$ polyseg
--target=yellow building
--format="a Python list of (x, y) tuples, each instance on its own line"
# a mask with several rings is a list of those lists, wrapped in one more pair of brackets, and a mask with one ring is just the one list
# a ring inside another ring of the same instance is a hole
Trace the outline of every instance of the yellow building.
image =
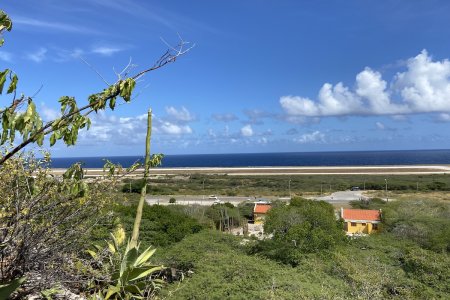
[(271, 205), (269, 204), (255, 203), (253, 214), (254, 225), (255, 224), (263, 224), (264, 222), (265, 217), (267, 213), (271, 208)]
[(375, 232), (379, 230), (379, 225), (381, 222), (381, 210), (374, 210), (352, 209), (347, 209), (341, 208), (341, 217), (344, 222), (344, 229), (347, 235), (360, 234), (369, 234)]

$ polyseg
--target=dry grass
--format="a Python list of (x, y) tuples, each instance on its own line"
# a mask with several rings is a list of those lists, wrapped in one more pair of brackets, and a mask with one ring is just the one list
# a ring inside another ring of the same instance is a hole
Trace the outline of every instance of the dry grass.
[[(446, 191), (424, 191), (420, 192), (412, 191), (407, 192), (395, 191), (388, 191), (388, 199), (395, 200), (431, 200), (446, 201), (450, 201), (450, 193)], [(367, 191), (363, 194), (372, 198), (378, 198), (385, 199), (386, 195), (384, 191)]]

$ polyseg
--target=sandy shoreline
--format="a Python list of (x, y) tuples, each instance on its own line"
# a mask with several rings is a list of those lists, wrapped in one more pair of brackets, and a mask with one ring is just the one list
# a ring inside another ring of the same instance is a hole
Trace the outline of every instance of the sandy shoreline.
[[(300, 167), (259, 167), (205, 168), (158, 168), (149, 170), (151, 175), (175, 175), (198, 174), (240, 175), (242, 176), (259, 175), (359, 175), (397, 175), (426, 174), (443, 174), (450, 173), (450, 165), (419, 165), (399, 166), (393, 165), (391, 166), (352, 166)], [(100, 168), (86, 168), (86, 176), (90, 176), (94, 177), (102, 175), (103, 170)], [(53, 174), (58, 175), (64, 173), (66, 169), (60, 169), (56, 168), (51, 170)], [(138, 177), (143, 175), (143, 169), (139, 169), (129, 175)]]

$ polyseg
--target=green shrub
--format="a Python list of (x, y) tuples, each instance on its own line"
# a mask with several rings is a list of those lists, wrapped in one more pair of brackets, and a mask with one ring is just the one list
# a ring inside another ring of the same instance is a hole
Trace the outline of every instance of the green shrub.
[[(183, 213), (175, 210), (171, 207), (167, 207), (158, 205), (148, 206), (150, 205), (144, 205), (139, 237), (144, 246), (152, 245), (157, 246), (166, 246), (180, 241), (187, 235), (199, 232), (204, 228), (196, 219), (187, 216)], [(136, 209), (136, 205), (125, 206), (123, 205), (116, 206), (116, 213), (122, 221), (127, 232), (131, 232), (134, 222), (134, 217)]]
[(407, 239), (412, 241), (424, 248), (442, 252), (450, 251), (450, 204), (446, 202), (431, 200), (418, 201), (408, 200), (389, 202), (383, 210), (382, 217), (385, 229), (393, 234), (398, 238)]
[(265, 233), (273, 233), (273, 240), (261, 241), (259, 245), (254, 248), (253, 252), (259, 252), (271, 258), (294, 265), (298, 265), (303, 254), (332, 249), (338, 244), (344, 240), (344, 234), (342, 228), (342, 224), (336, 220), (334, 209), (330, 204), (322, 201), (313, 201), (300, 198), (292, 198), (290, 205), (282, 205), (271, 209), (268, 214), (265, 221), (264, 227)]

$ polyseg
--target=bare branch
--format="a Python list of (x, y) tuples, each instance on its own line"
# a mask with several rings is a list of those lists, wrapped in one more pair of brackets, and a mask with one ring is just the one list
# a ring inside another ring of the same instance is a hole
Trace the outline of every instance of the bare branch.
[(84, 59), (81, 56), (77, 57), (81, 60), (95, 72), (102, 80), (106, 85), (110, 86), (110, 85), (102, 75), (90, 64)]

